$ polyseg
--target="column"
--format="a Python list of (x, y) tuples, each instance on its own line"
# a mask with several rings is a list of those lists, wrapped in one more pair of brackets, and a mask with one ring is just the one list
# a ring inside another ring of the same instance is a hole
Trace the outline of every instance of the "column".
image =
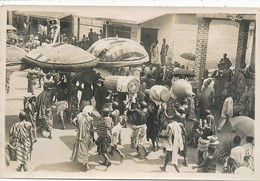
[(235, 69), (235, 74), (236, 74), (240, 71), (242, 62), (245, 62), (246, 53), (248, 37), (249, 28), (250, 22), (241, 21), (239, 24), (240, 24), (239, 28), (238, 39), (237, 52), (236, 56)]
[(8, 11), (8, 16), (7, 20), (8, 20), (7, 24), (9, 25), (13, 25), (13, 12), (12, 11)]
[(196, 66), (195, 71), (197, 87), (198, 93), (200, 90), (200, 86), (201, 88), (202, 82), (203, 74), (205, 70), (206, 59), (207, 51), (208, 40), (209, 30), (209, 25), (211, 21), (210, 19), (200, 18), (196, 19), (198, 20), (197, 38), (196, 47), (196, 53), (195, 64)]
[(77, 36), (78, 42), (80, 38), (80, 18), (77, 18), (77, 23), (78, 27)]
[(250, 64), (251, 66), (255, 66), (255, 53), (256, 39), (255, 32), (256, 34), (256, 25), (255, 25), (253, 33), (253, 41), (252, 48), (251, 59)]

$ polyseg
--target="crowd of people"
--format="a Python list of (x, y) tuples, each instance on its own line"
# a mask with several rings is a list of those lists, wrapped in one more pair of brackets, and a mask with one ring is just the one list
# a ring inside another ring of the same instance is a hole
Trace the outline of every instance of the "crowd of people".
[[(117, 92), (105, 89), (103, 77), (92, 69), (77, 73), (53, 71), (46, 74), (40, 69), (31, 68), (27, 75), (28, 83), (28, 90), (32, 95), (24, 99), (24, 110), (20, 112), (19, 117), (20, 121), (12, 126), (10, 133), (10, 141), (7, 147), (9, 151), (11, 160), (19, 161), (20, 165), (17, 170), (28, 170), (27, 166), (33, 146), (37, 141), (37, 131), (41, 134), (45, 131), (49, 133), (48, 138), (52, 140), (53, 112), (53, 105), (62, 125), (62, 129), (66, 129), (64, 122), (68, 121), (78, 129), (72, 155), (72, 160), (81, 164), (83, 170), (87, 171), (89, 167), (88, 162), (88, 153), (91, 142), (95, 142), (97, 146), (97, 153), (103, 157), (104, 161), (99, 163), (107, 168), (111, 166), (111, 161), (108, 154), (113, 155), (115, 150), (119, 155), (122, 163), (126, 155), (117, 147), (122, 143), (121, 136), (125, 127), (132, 128), (131, 141), (131, 148), (136, 150), (139, 158), (143, 159), (149, 155), (150, 150), (145, 147), (145, 142), (151, 140), (153, 151), (164, 149), (164, 164), (160, 169), (165, 172), (168, 162), (172, 163), (177, 172), (180, 172), (177, 159), (179, 154), (183, 157), (184, 165), (189, 166), (187, 151), (189, 145), (196, 146), (198, 155), (196, 168), (198, 172), (209, 173), (215, 173), (217, 165), (214, 153), (219, 143), (217, 135), (221, 133), (225, 123), (230, 121), (233, 116), (243, 115), (254, 119), (254, 67), (243, 64), (236, 76), (230, 68), (232, 64), (225, 53), (218, 65), (218, 69), (211, 73), (206, 70), (201, 85), (197, 87), (194, 74), (174, 74), (179, 69), (188, 69), (176, 62), (172, 64), (167, 64), (166, 59), (169, 47), (164, 38), (159, 58), (158, 40), (151, 45), (151, 63), (149, 67), (142, 65), (140, 72), (140, 90), (134, 94)], [(234, 147), (224, 166), (224, 170), (230, 173), (235, 171), (234, 167), (244, 166), (254, 171), (253, 137), (246, 137), (247, 145), (240, 146), (241, 140), (240, 136), (234, 136)], [(173, 83), (180, 79), (190, 82), (197, 97), (187, 96), (176, 98), (172, 95), (167, 102), (159, 103), (151, 99), (146, 92), (154, 86), (159, 85), (166, 87), (170, 92)], [(98, 35), (91, 28), (87, 38), (84, 34), (81, 42), (75, 37), (67, 38), (66, 34), (61, 34), (61, 42), (73, 44), (86, 50), (97, 40), (104, 37), (102, 30)], [(17, 45), (29, 51), (51, 41), (36, 34), (30, 36), (26, 41), (22, 39), (15, 40), (9, 39), (8, 43)], [(119, 69), (116, 73), (125, 76), (133, 76), (133, 67)], [(40, 94), (36, 95), (36, 85), (44, 88)], [(100, 119), (93, 118), (93, 111), (98, 111)], [(237, 132), (230, 123), (232, 132)], [(81, 92), (80, 100), (77, 92)], [(8, 83), (6, 89), (10, 89)]]
[[(46, 32), (40, 30), (41, 25), (38, 25), (33, 31), (31, 34), (27, 29), (24, 29), (17, 34), (11, 31), (7, 31), (7, 36), (6, 43), (12, 45), (22, 48), (26, 51), (28, 52), (41, 46), (43, 46), (53, 42), (55, 33), (49, 33), (48, 37), (46, 33)], [(91, 27), (90, 29), (87, 37), (84, 33), (83, 38), (79, 39), (75, 36), (70, 35), (72, 34), (65, 31), (61, 32), (59, 36), (56, 40), (56, 42), (66, 43), (74, 45), (80, 47), (85, 50), (86, 50), (94, 43), (98, 40), (104, 38), (104, 34), (102, 28), (97, 34)], [(50, 30), (50, 32), (52, 32), (53, 26)]]
[[(32, 96), (26, 97), (24, 101), (24, 111), (21, 111), (19, 115), (20, 122), (14, 124), (10, 131), (10, 136), (9, 149), (13, 151), (16, 160), (21, 163), (17, 171), (27, 171), (27, 165), (32, 147), (37, 141), (37, 132), (41, 133), (44, 131), (50, 132), (48, 138), (52, 139), (53, 114), (53, 106), (55, 106), (55, 112), (59, 115), (62, 125), (62, 129), (65, 129), (65, 122), (66, 120), (75, 125), (78, 131), (76, 138), (72, 155), (72, 160), (82, 164), (82, 169), (86, 171), (89, 169), (88, 162), (88, 153), (91, 142), (95, 142), (97, 146), (97, 153), (103, 156), (104, 160), (101, 164), (108, 168), (112, 164), (108, 154), (114, 155), (114, 151), (120, 155), (122, 163), (126, 153), (122, 153), (118, 147), (121, 143), (121, 135), (125, 127), (132, 128), (131, 141), (131, 148), (135, 149), (140, 159), (144, 159), (149, 154), (150, 150), (145, 147), (145, 142), (151, 140), (153, 151), (163, 149), (165, 154), (164, 159), (164, 163), (160, 170), (165, 171), (169, 162), (172, 163), (177, 172), (179, 172), (177, 155), (180, 154), (183, 158), (185, 166), (188, 166), (188, 157), (187, 152), (188, 146), (191, 142), (195, 143), (198, 150), (197, 166), (194, 166), (198, 172), (215, 173), (217, 164), (214, 153), (219, 143), (217, 135), (222, 129), (223, 125), (233, 117), (234, 113), (234, 92), (230, 91), (229, 86), (233, 80), (233, 73), (229, 73), (230, 79), (225, 78), (226, 81), (225, 86), (221, 86), (225, 97), (218, 98), (217, 89), (213, 86), (207, 95), (208, 87), (212, 86), (211, 82), (215, 80), (215, 86), (218, 85), (219, 73), (214, 72), (210, 78), (206, 77), (201, 88), (202, 94), (202, 98), (187, 97), (175, 99), (173, 95), (166, 103), (159, 104), (151, 99), (147, 94), (147, 90), (156, 85), (162, 85), (171, 90), (172, 83), (180, 79), (190, 82), (192, 82), (195, 77), (182, 75), (174, 75), (173, 72), (180, 68), (178, 63), (173, 64), (175, 65), (162, 67), (154, 66), (147, 67), (143, 65), (140, 71), (140, 88), (138, 92), (132, 95), (128, 93), (113, 92), (105, 88), (104, 81), (100, 74), (91, 69), (84, 72), (77, 73), (54, 71), (45, 74), (42, 70), (33, 68), (28, 73), (28, 92), (32, 92)], [(253, 137), (247, 137), (247, 145), (238, 147), (241, 141), (240, 137), (235, 135), (234, 142), (235, 148), (232, 149), (230, 156), (226, 161), (224, 167), (229, 173), (234, 172), (234, 165), (245, 166), (254, 171), (253, 152)], [(220, 102), (222, 110), (219, 121), (217, 122), (211, 110), (218, 100)], [(37, 78), (40, 88), (43, 83), (43, 90), (39, 95), (35, 96), (35, 87), (37, 84)], [(101, 117), (97, 123), (92, 114), (94, 110), (98, 111)], [(242, 75), (246, 78), (253, 76), (251, 72), (242, 71)], [(130, 68), (123, 76), (131, 76), (132, 69)], [(80, 101), (78, 98), (78, 90), (82, 93)], [(224, 67), (229, 65), (225, 62), (219, 62)], [(218, 72), (223, 71), (223, 77), (225, 74), (225, 70), (219, 69)], [(236, 131), (231, 124), (232, 132)], [(93, 97), (96, 103), (93, 107)], [(206, 101), (203, 96), (208, 96)]]

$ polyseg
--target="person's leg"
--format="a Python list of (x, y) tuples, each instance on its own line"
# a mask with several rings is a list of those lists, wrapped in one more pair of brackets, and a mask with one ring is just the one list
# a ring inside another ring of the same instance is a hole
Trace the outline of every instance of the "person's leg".
[(118, 148), (119, 147), (115, 146), (115, 150), (120, 156), (121, 157), (120, 161), (122, 164), (122, 161), (125, 156)]
[(156, 142), (157, 148), (157, 150), (161, 149), (159, 148), (158, 139)]
[(37, 142), (36, 128), (36, 125), (33, 126), (35, 127), (30, 130), (32, 137), (32, 141), (33, 143)]
[(203, 153), (202, 151), (198, 150), (198, 156), (197, 165), (199, 165), (204, 162)]
[(107, 168), (110, 166), (111, 166), (111, 162), (106, 153), (103, 154), (103, 155), (105, 159), (105, 161)]
[(64, 111), (61, 111), (59, 114), (61, 120), (62, 126), (63, 131), (65, 128), (64, 117), (64, 113), (63, 115)]
[(49, 135), (48, 138), (51, 139), (52, 139), (52, 135), (51, 131), (49, 131)]
[(23, 169), (26, 173), (28, 171), (28, 167), (27, 164), (23, 164)]
[(145, 157), (149, 155), (149, 152), (146, 147), (143, 146), (143, 148), (145, 153)]
[(159, 168), (163, 171), (166, 171), (166, 167), (168, 163), (170, 160), (170, 156), (171, 152), (167, 151), (166, 153), (164, 165), (161, 167)]
[(184, 148), (182, 152), (181, 150), (182, 155), (184, 159), (184, 164), (183, 162), (184, 166), (188, 167), (186, 166), (188, 166), (187, 155), (187, 147), (185, 141), (184, 142)]
[(218, 131), (221, 131), (222, 127), (223, 127), (226, 121), (226, 118), (225, 117), (221, 117), (220, 119)]
[(153, 151), (157, 151), (155, 149), (155, 142), (156, 141), (152, 140)]
[(83, 163), (82, 166), (83, 171), (86, 172), (88, 169), (89, 171), (89, 168), (88, 163)]
[(118, 140), (119, 140), (118, 145), (121, 145), (122, 144), (121, 135), (121, 130), (119, 131)]
[(137, 145), (136, 150), (139, 158), (141, 156), (140, 153), (139, 146), (138, 147)]
[(111, 146), (111, 151), (108, 153), (111, 155), (115, 154), (114, 153), (114, 148), (115, 150), (114, 146)]
[(180, 172), (177, 165), (175, 164), (173, 164), (174, 167), (178, 173)]
[(22, 169), (23, 167), (23, 164), (20, 164), (18, 168), (16, 169), (19, 173)]
[[(134, 137), (132, 136), (130, 137), (131, 143), (131, 148), (134, 148)], [(132, 133), (133, 135), (133, 132)]]

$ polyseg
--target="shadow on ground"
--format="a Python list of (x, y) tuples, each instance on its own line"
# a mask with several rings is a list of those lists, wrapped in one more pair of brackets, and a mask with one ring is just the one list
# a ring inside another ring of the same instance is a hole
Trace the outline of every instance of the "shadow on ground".
[(49, 171), (54, 172), (58, 171), (63, 172), (80, 172), (80, 165), (76, 163), (71, 161), (71, 162), (54, 163), (52, 164), (42, 164), (38, 166), (33, 170), (35, 171)]

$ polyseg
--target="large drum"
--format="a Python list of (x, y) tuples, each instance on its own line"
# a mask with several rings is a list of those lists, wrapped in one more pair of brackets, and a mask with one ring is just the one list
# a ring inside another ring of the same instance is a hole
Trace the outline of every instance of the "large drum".
[(167, 102), (169, 99), (171, 95), (170, 96), (170, 92), (165, 86), (159, 85), (155, 85), (153, 86), (148, 90), (146, 90), (147, 94), (148, 92), (149, 94), (150, 99), (156, 103), (165, 102)]
[(109, 90), (116, 92), (124, 92), (134, 94), (138, 92), (140, 85), (139, 81), (134, 77), (132, 76), (109, 76), (105, 78), (104, 83), (104, 87)]

